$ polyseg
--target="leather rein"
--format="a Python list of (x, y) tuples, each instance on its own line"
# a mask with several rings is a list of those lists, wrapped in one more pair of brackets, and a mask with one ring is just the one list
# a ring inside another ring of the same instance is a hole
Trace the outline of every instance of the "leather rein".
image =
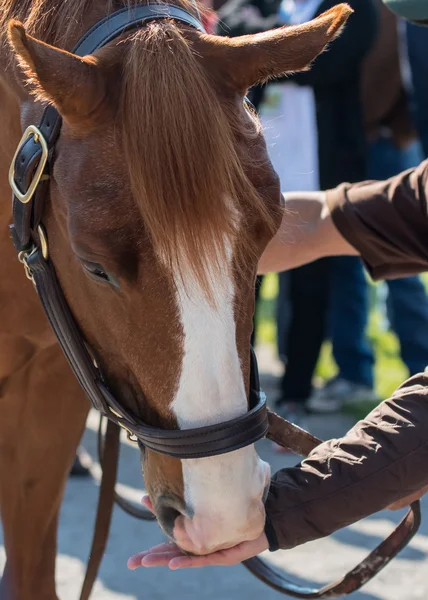
[[(103, 474), (94, 537), (85, 580), (80, 600), (89, 598), (104, 551), (107, 540), (113, 504), (115, 500), (124, 510), (144, 519), (150, 518), (145, 511), (140, 512), (114, 493), (119, 452), (119, 427), (125, 429), (130, 440), (159, 453), (181, 459), (208, 457), (230, 452), (252, 444), (266, 436), (299, 454), (305, 456), (322, 441), (267, 410), (266, 398), (260, 388), (256, 358), (251, 348), (249, 411), (244, 415), (220, 424), (186, 430), (165, 430), (152, 427), (131, 415), (110, 392), (103, 376), (92, 357), (89, 349), (67, 303), (50, 257), (47, 237), (42, 222), (44, 204), (49, 191), (49, 176), (56, 143), (60, 135), (62, 118), (52, 105), (44, 110), (39, 126), (30, 125), (24, 133), (11, 164), (9, 180), (13, 193), (13, 223), (10, 228), (14, 245), (28, 277), (34, 284), (47, 317), (62, 349), (76, 377), (89, 398), (92, 406), (108, 419), (105, 444), (99, 444)], [(420, 520), (419, 504), (415, 503), (398, 527), (370, 556), (341, 580), (318, 590), (294, 584), (256, 556), (244, 564), (260, 579), (278, 591), (297, 598), (334, 598), (355, 591), (380, 571), (410, 540), (417, 531)], [(139, 27), (152, 20), (171, 19), (205, 32), (195, 5), (196, 16), (178, 6), (156, 3), (149, 3), (117, 11), (95, 24), (80, 40), (72, 51), (79, 56), (92, 54), (128, 30)]]

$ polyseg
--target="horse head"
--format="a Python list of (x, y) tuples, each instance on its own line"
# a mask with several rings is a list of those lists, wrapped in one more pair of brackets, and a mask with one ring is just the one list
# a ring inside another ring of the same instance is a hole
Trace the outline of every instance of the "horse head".
[[(11, 22), (9, 36), (18, 64), (23, 126), (39, 119), (42, 105), (53, 103), (64, 121), (52, 161), (50, 193), (43, 211), (50, 255), (69, 305), (111, 390), (131, 414), (152, 426), (167, 429), (185, 429), (221, 423), (248, 412), (250, 341), (254, 303), (254, 285), (258, 260), (281, 222), (281, 198), (279, 180), (270, 163), (257, 117), (244, 100), (248, 87), (286, 73), (305, 69), (340, 31), (351, 11), (346, 5), (339, 5), (310, 23), (232, 39), (209, 35), (170, 20), (155, 21), (119, 37), (95, 53), (82, 58), (33, 36), (20, 22)], [(145, 481), (158, 519), (165, 532), (188, 551), (205, 553), (258, 537), (265, 526), (264, 499), (271, 473), (252, 445), (220, 456), (181, 460), (147, 450), (142, 455)]]

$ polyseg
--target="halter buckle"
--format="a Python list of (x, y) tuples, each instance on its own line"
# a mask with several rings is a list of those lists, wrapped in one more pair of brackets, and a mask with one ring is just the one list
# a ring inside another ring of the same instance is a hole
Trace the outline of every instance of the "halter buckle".
[(35, 281), (31, 270), (28, 264), (28, 257), (30, 256), (31, 252), (26, 251), (23, 251), (19, 252), (18, 257), (19, 262), (23, 265), (25, 272), (26, 277), (35, 285)]
[[(42, 179), (49, 152), (47, 143), (41, 131), (35, 125), (30, 125), (25, 131), (19, 143), (11, 164), (9, 171), (9, 183), (15, 196), (21, 203), (26, 204), (30, 202), (39, 184)], [(15, 163), (19, 153), (24, 143), (31, 136), (33, 136), (34, 142), (40, 144), (42, 152), (38, 165), (28, 188), (25, 193), (20, 192), (15, 180)]]
[(117, 423), (120, 427), (126, 431), (127, 438), (130, 442), (134, 443), (138, 443), (138, 438), (121, 422), (122, 416), (116, 411), (111, 407), (109, 407), (109, 409), (113, 415), (114, 415), (118, 418)]
[[(28, 264), (28, 258), (34, 253), (38, 246), (33, 245), (30, 249), (19, 252), (18, 257), (19, 262), (24, 266), (26, 276), (35, 286), (36, 284), (30, 267)], [(49, 252), (47, 238), (46, 233), (42, 225), (38, 225), (37, 229), (39, 237), (40, 243), (40, 247), (44, 260), (47, 260), (49, 256)]]

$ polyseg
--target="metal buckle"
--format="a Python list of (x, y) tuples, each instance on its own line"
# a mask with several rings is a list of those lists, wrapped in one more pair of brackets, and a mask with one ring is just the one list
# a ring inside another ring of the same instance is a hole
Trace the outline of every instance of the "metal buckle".
[(20, 263), (24, 266), (26, 276), (35, 286), (35, 281), (30, 268), (27, 261), (32, 252), (34, 252), (34, 247), (33, 250), (30, 252), (25, 251), (21, 251), (18, 255), (18, 259)]
[(47, 260), (49, 256), (49, 252), (47, 238), (46, 233), (42, 225), (38, 225), (37, 229), (39, 237), (40, 242), (40, 246), (44, 260)]
[(117, 411), (116, 411), (111, 407), (109, 407), (110, 412), (118, 418), (117, 424), (123, 429), (126, 431), (128, 441), (129, 441), (133, 443), (138, 443), (138, 438), (119, 420), (123, 418)]
[[(15, 196), (21, 203), (26, 204), (31, 200), (41, 179), (42, 179), (43, 173), (48, 157), (49, 152), (47, 143), (40, 130), (35, 125), (30, 125), (25, 131), (19, 143), (11, 164), (9, 171), (9, 183)], [(19, 190), (15, 181), (15, 162), (21, 148), (24, 143), (31, 135), (34, 136), (34, 141), (40, 144), (42, 151), (41, 157), (31, 182), (26, 192), (23, 193)]]
[[(21, 264), (23, 264), (27, 278), (35, 285), (35, 281), (30, 267), (28, 264), (28, 259), (36, 249), (38, 247), (34, 246), (28, 250), (22, 251), (18, 254), (18, 259)], [(47, 237), (42, 225), (39, 225), (37, 229), (40, 241), (40, 248), (44, 259), (47, 260), (49, 256)]]

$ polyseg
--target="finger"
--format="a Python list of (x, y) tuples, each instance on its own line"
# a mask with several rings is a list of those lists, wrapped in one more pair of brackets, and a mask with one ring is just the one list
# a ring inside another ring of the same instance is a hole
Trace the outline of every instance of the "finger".
[(258, 539), (242, 543), (228, 549), (222, 550), (203, 556), (191, 556), (187, 555), (174, 557), (168, 565), (170, 569), (174, 570), (184, 568), (198, 568), (208, 566), (233, 566), (241, 562), (266, 550), (269, 546), (267, 539), (264, 532)]
[(153, 513), (154, 513), (154, 510), (152, 502), (150, 499), (151, 498), (147, 495), (146, 495), (144, 496), (143, 496), (141, 501), (144, 506)]
[(167, 566), (171, 560), (175, 559), (175, 558), (183, 556), (177, 549), (175, 552), (166, 552), (162, 554), (158, 553), (159, 554), (149, 554), (143, 557), (141, 561), (141, 566), (148, 567)]
[(163, 553), (177, 550), (181, 552), (181, 551), (174, 542), (170, 541), (167, 541), (150, 548), (137, 554), (136, 556), (140, 556), (142, 557), (149, 554)]
[(201, 556), (189, 556), (183, 555), (172, 558), (168, 565), (171, 570), (176, 570), (186, 568), (200, 568), (210, 566), (231, 566), (238, 563), (235, 558), (222, 552), (218, 552), (212, 554)]
[(130, 570), (134, 570), (140, 567), (141, 566), (141, 562), (143, 557), (141, 556), (142, 552), (129, 558), (127, 562), (127, 568)]
[(165, 542), (163, 543), (144, 551), (136, 554), (129, 558), (127, 565), (131, 570), (141, 566), (141, 562), (144, 557), (150, 554), (152, 555), (168, 553), (177, 553), (181, 554), (181, 552), (173, 542)]

